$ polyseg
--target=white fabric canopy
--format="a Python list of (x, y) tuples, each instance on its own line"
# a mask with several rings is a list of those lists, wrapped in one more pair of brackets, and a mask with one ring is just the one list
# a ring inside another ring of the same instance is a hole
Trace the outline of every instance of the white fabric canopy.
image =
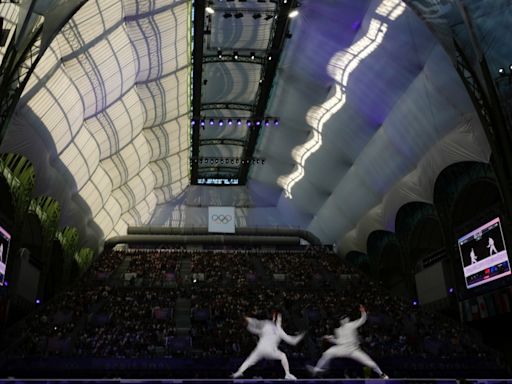
[[(63, 205), (62, 225), (75, 225), (93, 246), (106, 237), (124, 234), (128, 225), (206, 226), (207, 205), (235, 205), (238, 226), (283, 226), (307, 228), (327, 243), (336, 242), (342, 251), (366, 251), (366, 239), (373, 230), (394, 230), (396, 211), (410, 201), (432, 202), (433, 188), (438, 175), (448, 165), (465, 160), (489, 162), (490, 148), (470, 99), (447, 54), (421, 20), (399, 0), (301, 0), (300, 15), (291, 21), (291, 39), (287, 39), (265, 115), (280, 117), (280, 126), (263, 127), (254, 156), (266, 159), (265, 164), (252, 167), (247, 187), (208, 187), (190, 186), (191, 1), (146, 1), (90, 0), (80, 9), (52, 43), (27, 85), (0, 150), (22, 153), (32, 161), (37, 171), (37, 193), (54, 197)], [(260, 54), (267, 48), (271, 20), (265, 17), (275, 5), (255, 2), (250, 6), (261, 7), (262, 18), (230, 18), (216, 12), (205, 40), (207, 54), (232, 54), (235, 48), (246, 54), (253, 50)], [(252, 103), (262, 74), (260, 65), (237, 62), (205, 63), (202, 103), (221, 102)], [(505, 45), (493, 43), (504, 38), (492, 28), (505, 30), (511, 11), (496, 0), (468, 7), (492, 66), (507, 66)], [(248, 135), (247, 126), (206, 126), (201, 139), (244, 139)], [(232, 145), (201, 146), (200, 157), (240, 157), (242, 146)], [(248, 116), (248, 111), (208, 110), (209, 116)], [(17, 18), (13, 7), (1, 4), (0, 12), (9, 20)], [(214, 1), (214, 6), (237, 8), (241, 5)]]

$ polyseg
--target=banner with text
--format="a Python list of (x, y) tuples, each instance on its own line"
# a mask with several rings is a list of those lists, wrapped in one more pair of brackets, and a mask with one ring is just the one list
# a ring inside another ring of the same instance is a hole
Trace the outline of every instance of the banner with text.
[(215, 233), (235, 233), (235, 211), (234, 207), (208, 207), (208, 214), (209, 215), (208, 222), (208, 231)]

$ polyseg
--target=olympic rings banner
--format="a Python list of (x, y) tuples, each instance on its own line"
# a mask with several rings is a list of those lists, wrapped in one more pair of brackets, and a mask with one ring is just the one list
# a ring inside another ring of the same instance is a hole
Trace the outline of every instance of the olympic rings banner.
[(208, 231), (215, 233), (235, 233), (235, 207), (208, 207)]

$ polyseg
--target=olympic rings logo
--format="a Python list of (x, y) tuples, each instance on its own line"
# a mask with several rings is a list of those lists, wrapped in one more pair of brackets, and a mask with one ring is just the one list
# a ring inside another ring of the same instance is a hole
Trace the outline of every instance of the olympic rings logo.
[(221, 215), (213, 214), (211, 217), (211, 219), (214, 223), (219, 224), (226, 224), (232, 221), (232, 216), (228, 214), (229, 215), (225, 215), (219, 214)]

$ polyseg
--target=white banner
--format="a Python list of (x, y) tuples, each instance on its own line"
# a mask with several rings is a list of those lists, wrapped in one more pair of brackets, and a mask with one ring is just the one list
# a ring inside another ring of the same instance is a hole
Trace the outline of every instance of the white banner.
[(208, 231), (216, 233), (235, 233), (235, 207), (208, 207)]

